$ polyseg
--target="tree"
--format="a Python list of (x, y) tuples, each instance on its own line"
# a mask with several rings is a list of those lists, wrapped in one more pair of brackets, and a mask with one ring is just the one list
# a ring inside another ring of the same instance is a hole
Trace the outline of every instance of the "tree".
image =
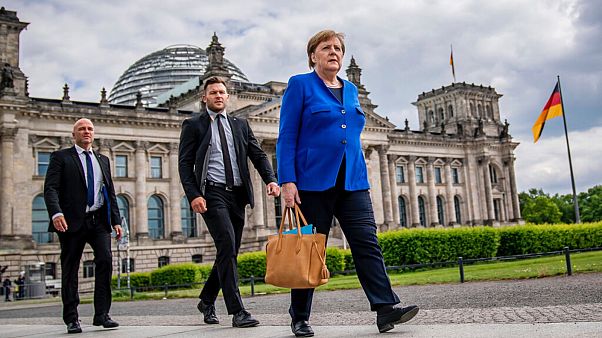
[(602, 220), (602, 185), (598, 185), (591, 188), (586, 192), (581, 192), (578, 196), (580, 211), (581, 220), (584, 222), (594, 222)]
[(521, 208), (521, 212), (522, 216), (525, 221), (537, 224), (548, 223), (559, 223), (561, 220), (562, 213), (559, 208), (549, 196), (550, 195), (544, 193), (542, 189), (537, 189), (531, 188), (528, 193), (523, 192), (519, 194), (519, 200)]
[(551, 197), (552, 201), (556, 204), (562, 214), (561, 218), (561, 222), (569, 224), (575, 223), (575, 212), (573, 198), (572, 194), (566, 194), (564, 195), (556, 194)]

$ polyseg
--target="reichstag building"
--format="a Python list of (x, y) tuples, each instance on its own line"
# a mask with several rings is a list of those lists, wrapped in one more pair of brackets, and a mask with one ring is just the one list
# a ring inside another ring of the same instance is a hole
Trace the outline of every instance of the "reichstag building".
[[(43, 198), (43, 185), (51, 151), (72, 146), (71, 129), (77, 119), (85, 117), (93, 121), (97, 129), (95, 149), (110, 158), (119, 207), (130, 231), (130, 262), (133, 271), (149, 271), (165, 264), (184, 262), (211, 262), (215, 256), (213, 242), (200, 216), (192, 213), (179, 181), (177, 165), (180, 128), (183, 120), (200, 111), (200, 85), (205, 77), (216, 75), (226, 78), (231, 96), (229, 114), (248, 119), (262, 147), (274, 162), (281, 99), (287, 83), (273, 81), (262, 84), (252, 83), (237, 66), (223, 56), (225, 50), (215, 34), (206, 49), (188, 45), (171, 46), (143, 57), (126, 70), (109, 93), (102, 88), (97, 102), (82, 102), (70, 97), (68, 84), (64, 85), (62, 98), (39, 98), (28, 95), (27, 75), (19, 68), (19, 35), (28, 24), (19, 20), (16, 12), (1, 8), (0, 13), (0, 39), (2, 75), (0, 88), (0, 265), (10, 265), (6, 273), (13, 278), (30, 263), (45, 262), (46, 279), (60, 279), (59, 244), (56, 235), (47, 232), (48, 216)], [(369, 176), (376, 220), (380, 230), (420, 227), (456, 227), (462, 225), (504, 226), (521, 222), (514, 166), (514, 151), (518, 144), (510, 136), (507, 123), (502, 122), (498, 101), (502, 95), (489, 86), (455, 83), (418, 94), (415, 104), (419, 118), (419, 128), (411, 129), (408, 124), (397, 126), (378, 114), (361, 79), (362, 70), (353, 58), (346, 69), (347, 78), (358, 87), (361, 104), (367, 120), (362, 140)], [(242, 251), (262, 250), (269, 234), (274, 233), (282, 214), (280, 199), (266, 198), (265, 187), (255, 170), (252, 177), (255, 188), (255, 209), (247, 209)], [(86, 250), (82, 260), (82, 291), (93, 282), (94, 268), (92, 250)], [(125, 268), (125, 260), (121, 252), (121, 261), (115, 260), (114, 271)], [(342, 238), (339, 228), (333, 223), (333, 238)]]

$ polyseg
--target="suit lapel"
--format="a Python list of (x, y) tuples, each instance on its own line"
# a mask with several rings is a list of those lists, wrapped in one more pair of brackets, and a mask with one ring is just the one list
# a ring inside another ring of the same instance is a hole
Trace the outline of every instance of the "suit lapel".
[(71, 149), (71, 157), (74, 162), (74, 165), (80, 170), (78, 170), (80, 174), (80, 178), (84, 186), (86, 186), (86, 181), (84, 176), (84, 170), (80, 159), (76, 149), (74, 145)]
[[(241, 130), (241, 125), (240, 120), (234, 117), (227, 115), (231, 127), (233, 139), (234, 141), (234, 146), (238, 162), (239, 160), (240, 162), (241, 156), (240, 157), (242, 146), (242, 142), (241, 138), (243, 134)], [(240, 164), (239, 167), (240, 169)]]
[(101, 173), (103, 177), (103, 181), (106, 186), (108, 183), (108, 178), (106, 165), (101, 159), (100, 155), (93, 151), (93, 153), (97, 160), (101, 169)]

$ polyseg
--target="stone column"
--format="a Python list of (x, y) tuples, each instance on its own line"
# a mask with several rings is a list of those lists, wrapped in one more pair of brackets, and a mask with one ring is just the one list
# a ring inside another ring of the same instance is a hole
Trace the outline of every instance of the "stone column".
[[(252, 210), (252, 220), (253, 224), (250, 228), (265, 227), (266, 223), (265, 221), (264, 206), (264, 195), (265, 185), (258, 171), (254, 169), (250, 169), (251, 173), (251, 178), (253, 186), (254, 206)], [(262, 145), (262, 140), (258, 138), (257, 140), (260, 146)], [(252, 167), (252, 165), (249, 166)]]
[(493, 225), (494, 219), (495, 219), (494, 214), (494, 209), (492, 193), (491, 176), (490, 178), (489, 166), (490, 160), (488, 157), (484, 157), (480, 160), (482, 168), (484, 182), (485, 192), (485, 200), (487, 211), (487, 218), (486, 223), (489, 225)]
[(454, 226), (457, 222), (454, 205), (453, 186), (451, 170), (451, 163), (453, 160), (453, 158), (448, 158), (444, 168), (445, 172), (446, 190), (446, 208), (448, 224), (450, 226)]
[(391, 207), (391, 190), (389, 174), (389, 170), (387, 158), (387, 154), (388, 146), (382, 145), (378, 147), (379, 161), (380, 173), (382, 192), (383, 208), (384, 218), (384, 222), (390, 230), (394, 226)]
[(184, 242), (184, 237), (182, 233), (181, 215), (180, 204), (181, 188), (178, 169), (178, 143), (173, 142), (169, 144), (170, 151), (169, 156), (169, 183), (170, 213), (171, 237), (173, 242)]
[(508, 166), (509, 180), (510, 192), (511, 196), (510, 196), (512, 208), (513, 217), (512, 221), (517, 222), (522, 219), (521, 215), (519, 198), (516, 186), (516, 180), (514, 166), (514, 157), (508, 158)]
[(400, 219), (398, 197), (398, 193), (396, 177), (396, 161), (398, 157), (397, 155), (388, 155), (389, 179), (390, 184), (391, 188), (391, 202), (393, 222), (396, 229), (399, 225)]
[(429, 205), (428, 207), (429, 217), (431, 221), (430, 224), (432, 227), (439, 225), (438, 215), (437, 210), (436, 196), (435, 185), (434, 170), (433, 163), (436, 159), (431, 157), (428, 159), (426, 171), (427, 176), (428, 194)]
[(416, 188), (416, 181), (415, 166), (416, 156), (410, 156), (408, 163), (408, 175), (409, 191), (410, 195), (409, 198), (411, 225), (412, 227), (416, 227), (420, 226), (420, 220), (419, 215), (417, 195)]
[(5, 236), (13, 236), (13, 221), (14, 219), (13, 214), (15, 206), (15, 201), (13, 200), (14, 192), (14, 178), (13, 174), (14, 170), (14, 145), (17, 128), (11, 127), (3, 127), (0, 130), (1, 144), (0, 148), (1, 154), (1, 178), (0, 183), (2, 188), (0, 190), (0, 235)]
[(135, 225), (136, 235), (139, 242), (148, 239), (148, 221), (146, 187), (146, 174), (147, 170), (146, 159), (146, 151), (147, 143), (143, 141), (136, 141), (135, 166), (136, 179), (135, 190)]
[(464, 161), (465, 166), (463, 167), (464, 180), (467, 193), (465, 200), (467, 207), (468, 215), (465, 215), (466, 223), (473, 225), (482, 224), (482, 213), (480, 207), (481, 203), (479, 199), (481, 194), (480, 191), (479, 176), (476, 161), (473, 154), (468, 154)]

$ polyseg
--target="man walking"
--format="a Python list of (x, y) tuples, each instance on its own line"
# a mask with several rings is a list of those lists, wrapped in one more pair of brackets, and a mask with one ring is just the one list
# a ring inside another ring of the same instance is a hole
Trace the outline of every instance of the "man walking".
[(106, 156), (95, 153), (92, 149), (94, 138), (94, 126), (89, 119), (82, 118), (75, 122), (72, 133), (75, 145), (69, 148), (52, 152), (44, 184), (44, 199), (51, 219), (48, 231), (58, 233), (61, 249), (62, 286), (61, 291), (63, 306), (63, 317), (68, 333), (82, 333), (77, 308), (79, 303), (78, 286), (78, 271), (85, 244), (89, 243), (93, 250), (95, 267), (94, 312), (93, 325), (111, 329), (120, 325), (109, 317), (109, 311), (111, 304), (111, 293), (110, 284), (112, 272), (112, 260), (110, 240), (112, 228), (120, 239), (122, 234), (121, 223), (110, 170), (109, 160)]
[(247, 121), (226, 115), (226, 111), (229, 95), (224, 81), (215, 76), (206, 80), (202, 97), (207, 109), (198, 116), (187, 119), (183, 123), (180, 139), (179, 158), (179, 173), (184, 190), (193, 210), (202, 215), (215, 244), (217, 251), (216, 259), (211, 272), (199, 296), (200, 301), (197, 307), (204, 314), (204, 322), (208, 324), (219, 324), (214, 304), (221, 287), (228, 313), (233, 316), (232, 323), (234, 327), (255, 327), (260, 323), (244, 308), (238, 287), (237, 255), (240, 247), (244, 222), (246, 204), (254, 205), (253, 192), (247, 158), (252, 162), (266, 184), (267, 195), (278, 196), (280, 192), (275, 176), (266, 154), (259, 145)]

